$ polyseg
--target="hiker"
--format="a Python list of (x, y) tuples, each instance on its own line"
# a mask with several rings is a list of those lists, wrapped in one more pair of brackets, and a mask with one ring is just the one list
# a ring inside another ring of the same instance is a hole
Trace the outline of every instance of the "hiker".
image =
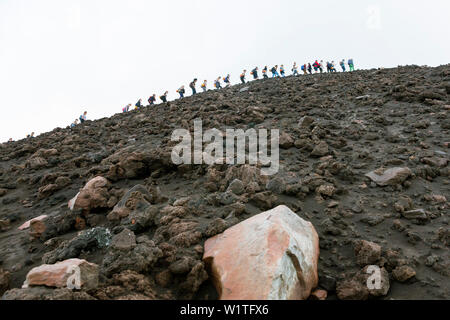
[(160, 95), (160, 98), (164, 104), (165, 103), (167, 102), (167, 97), (168, 91), (166, 91), (161, 97)]
[(11, 138), (9, 138), (8, 143), (12, 143), (13, 141), (13, 139)]
[(330, 66), (330, 62), (328, 60), (326, 64), (327, 68), (327, 73), (328, 73), (332, 72), (329, 70), (331, 70)]
[(324, 68), (323, 61), (322, 59), (319, 64), (320, 73), (323, 73)]
[(263, 77), (265, 79), (269, 78), (268, 77), (267, 72), (268, 71), (268, 67), (266, 65), (262, 71)]
[(307, 73), (307, 65), (305, 64), (301, 66), (301, 69), (306, 76)]
[(242, 74), (241, 72), (240, 79), (243, 84), (245, 84), (245, 78), (246, 70), (245, 71), (244, 69)]
[(332, 60), (331, 65), (330, 69), (331, 67), (331, 72), (337, 72), (335, 66), (335, 62), (333, 61)]
[(192, 90), (192, 95), (195, 95), (196, 94), (196, 90), (195, 86), (197, 81), (197, 78), (196, 78), (189, 84), (191, 85), (189, 85)]
[(135, 105), (135, 110), (141, 109), (143, 107), (142, 104), (142, 99), (139, 99)]
[(298, 68), (296, 63), (295, 61), (292, 68), (293, 76), (297, 76), (298, 74)]
[(218, 89), (221, 89), (220, 78), (222, 77), (218, 77), (214, 82), (214, 86)]
[(316, 74), (317, 73), (320, 65), (318, 61), (319, 60), (315, 60), (314, 65), (313, 63), (313, 67)]
[(80, 123), (81, 123), (85, 122), (87, 119), (87, 111), (86, 111), (79, 117)]
[(310, 63), (308, 63), (308, 71), (311, 75), (312, 73), (312, 67)]
[(156, 101), (156, 94), (153, 94), (153, 95), (149, 97), (148, 101), (150, 105), (154, 105), (154, 104)]
[(351, 57), (348, 61), (349, 69), (349, 71), (354, 71), (354, 65), (353, 60)]
[(227, 76), (223, 77), (223, 80), (226, 85), (224, 86), (227, 87), (231, 86), (230, 77), (230, 76), (228, 73)]
[(280, 71), (281, 77), (285, 77), (285, 72), (284, 65), (280, 65)]
[(184, 90), (184, 85), (182, 85), (177, 91), (176, 89), (177, 94), (178, 92), (180, 96), (180, 99), (184, 97), (185, 89)]
[(343, 59), (340, 63), (340, 65), (342, 69), (343, 73), (344, 72), (346, 71), (345, 66), (345, 60)]
[(270, 70), (272, 74), (272, 78), (277, 77), (279, 77), (278, 70), (277, 72), (278, 66), (279, 65), (275, 65), (274, 68), (273, 66), (271, 70)]
[(131, 104), (126, 105), (123, 109), (122, 107), (122, 112), (124, 113), (128, 112), (130, 107), (131, 107)]
[(70, 125), (70, 128), (72, 128), (76, 126), (77, 124), (78, 126), (78, 119), (73, 120), (75, 121)]
[(257, 80), (258, 78), (258, 67), (256, 67), (251, 71), (251, 75), (253, 75), (254, 80)]
[(201, 84), (201, 88), (203, 89), (203, 92), (206, 92), (207, 90), (207, 80), (203, 80), (205, 81)]

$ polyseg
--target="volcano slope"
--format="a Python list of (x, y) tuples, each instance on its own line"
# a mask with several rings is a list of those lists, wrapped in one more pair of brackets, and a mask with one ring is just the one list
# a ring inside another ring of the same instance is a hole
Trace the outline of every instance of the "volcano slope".
[[(217, 295), (202, 261), (203, 245), (207, 239), (252, 216), (281, 204), (286, 205), (304, 219), (312, 222), (320, 238), (319, 288), (327, 290), (329, 299), (362, 299), (373, 298), (359, 282), (364, 264), (359, 249), (363, 240), (378, 244), (381, 248), (373, 263), (385, 269), (388, 293), (379, 295), (378, 299), (449, 299), (449, 252), (450, 236), (448, 225), (449, 170), (448, 166), (450, 91), (450, 64), (435, 68), (412, 66), (384, 69), (259, 80), (205, 93), (123, 114), (84, 123), (72, 129), (59, 128), (34, 138), (0, 145), (0, 294), (4, 292), (3, 299), (217, 299)], [(250, 128), (280, 129), (280, 171), (273, 176), (260, 177), (256, 167), (245, 165), (174, 165), (171, 160), (173, 130), (181, 128), (193, 130), (193, 119), (203, 119), (203, 129)], [(98, 287), (79, 291), (41, 287), (21, 288), (28, 271), (44, 263), (54, 263), (71, 258), (85, 259), (101, 266)], [(87, 209), (69, 210), (68, 203), (89, 180), (98, 176), (108, 179), (95, 204), (89, 204)], [(140, 251), (116, 253), (111, 247), (110, 238), (125, 229), (131, 230), (137, 240)], [(382, 187), (365, 175), (379, 168), (405, 168), (406, 175), (396, 176)], [(225, 192), (233, 179), (240, 179), (246, 188), (243, 194), (231, 197)], [(46, 214), (46, 219), (26, 230), (17, 230), (25, 221)], [(126, 204), (125, 214), (113, 208), (123, 197)]]

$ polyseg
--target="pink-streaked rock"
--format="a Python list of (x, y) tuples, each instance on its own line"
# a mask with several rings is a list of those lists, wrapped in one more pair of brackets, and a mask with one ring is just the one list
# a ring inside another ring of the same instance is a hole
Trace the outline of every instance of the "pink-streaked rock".
[(37, 221), (41, 221), (46, 219), (47, 217), (47, 215), (42, 215), (27, 221), (19, 227), (17, 228), (20, 230), (24, 230), (29, 228), (32, 222)]
[(286, 206), (282, 205), (252, 217), (228, 229), (224, 232), (211, 238), (206, 241), (203, 259), (209, 268), (212, 280), (222, 300), (265, 300), (308, 299), (312, 289), (317, 286), (318, 278), (317, 267), (319, 252), (319, 242), (317, 233), (312, 224), (304, 220)]
[(45, 264), (34, 268), (27, 274), (25, 283), (22, 288), (26, 288), (30, 286), (41, 286), (61, 288), (78, 289), (92, 289), (97, 287), (99, 271), (98, 265), (94, 264), (82, 259), (78, 259), (74, 258), (53, 264)]
[(108, 192), (108, 187), (109, 183), (107, 179), (101, 176), (97, 176), (89, 181), (77, 195), (72, 199), (68, 203), (69, 210), (80, 209), (87, 213), (92, 209), (97, 208), (106, 208), (108, 205), (108, 200), (110, 196)]

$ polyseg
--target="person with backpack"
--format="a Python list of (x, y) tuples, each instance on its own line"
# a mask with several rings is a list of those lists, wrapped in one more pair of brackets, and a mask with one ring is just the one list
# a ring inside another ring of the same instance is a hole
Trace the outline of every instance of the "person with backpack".
[(311, 75), (312, 73), (312, 67), (310, 63), (308, 63), (308, 71)]
[(268, 79), (269, 78), (267, 74), (268, 68), (266, 65), (262, 71), (263, 77), (264, 79)]
[(138, 110), (136, 109), (141, 109), (143, 107), (142, 104), (142, 99), (139, 99), (135, 105), (135, 109)]
[(87, 119), (87, 111), (85, 111), (82, 115), (81, 114), (79, 118), (80, 122), (80, 123), (84, 123)]
[(214, 82), (214, 87), (215, 85), (216, 89), (220, 89), (222, 88), (220, 82), (221, 77), (219, 76)]
[(279, 65), (275, 65), (274, 68), (273, 66), (271, 70), (270, 70), (272, 74), (272, 78), (277, 77), (279, 77), (278, 70), (277, 72), (278, 66)]
[(321, 74), (322, 72), (323, 74), (324, 68), (323, 60), (321, 60), (319, 64), (319, 68)]
[(305, 64), (301, 66), (301, 69), (306, 76), (307, 73), (307, 65)]
[(150, 105), (154, 105), (154, 104), (156, 101), (156, 94), (152, 94), (154, 95), (150, 96), (148, 100), (149, 104)]
[(331, 72), (337, 72), (335, 67), (335, 63), (333, 60), (331, 63)]
[(205, 81), (201, 84), (201, 88), (203, 89), (203, 92), (206, 92), (207, 90), (207, 80), (203, 80)]
[(164, 104), (165, 103), (167, 102), (167, 98), (168, 92), (167, 90), (161, 97), (160, 95), (160, 98)]
[(177, 91), (176, 89), (177, 94), (178, 92), (180, 96), (180, 100), (182, 98), (184, 98), (185, 88), (184, 90), (184, 85), (182, 85)]
[(196, 94), (196, 90), (195, 86), (197, 81), (197, 78), (196, 78), (189, 84), (191, 85), (189, 85), (192, 90), (192, 95), (195, 95)]
[(296, 63), (295, 61), (292, 68), (293, 76), (297, 76), (298, 74), (298, 68)]
[(228, 73), (226, 77), (223, 77), (223, 80), (226, 85), (224, 86), (227, 87), (231, 86), (230, 77), (230, 76)]
[(354, 65), (353, 60), (351, 57), (348, 61), (349, 69), (349, 71), (354, 71)]
[(123, 109), (122, 107), (122, 112), (124, 113), (128, 112), (130, 107), (131, 107), (131, 104), (126, 105)]
[(246, 70), (243, 70), (243, 71), (240, 76), (240, 79), (243, 84), (247, 83), (245, 82), (245, 78)]
[(254, 80), (257, 80), (258, 78), (258, 67), (256, 67), (251, 71), (251, 75), (253, 75)]
[(319, 64), (318, 60), (315, 60), (314, 65), (313, 63), (313, 67), (316, 74), (317, 73), (319, 68)]
[(340, 63), (340, 65), (342, 69), (343, 73), (344, 72), (346, 71), (345, 66), (345, 60), (343, 59)]
[(285, 72), (284, 65), (280, 65), (280, 71), (281, 77), (285, 77)]

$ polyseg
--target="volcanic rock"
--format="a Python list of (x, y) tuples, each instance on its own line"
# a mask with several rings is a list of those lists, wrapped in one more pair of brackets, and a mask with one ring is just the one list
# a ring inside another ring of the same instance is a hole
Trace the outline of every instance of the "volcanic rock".
[(223, 233), (207, 240), (205, 244), (205, 251), (203, 259), (210, 269), (212, 279), (219, 293), (221, 299), (250, 299), (306, 299), (310, 295), (312, 288), (316, 287), (318, 281), (317, 268), (317, 262), (319, 251), (317, 234), (312, 224), (302, 219), (285, 206), (279, 206), (273, 209), (254, 216), (228, 229)]
[(412, 173), (410, 169), (406, 167), (402, 168), (398, 167), (393, 167), (395, 168), (385, 169), (382, 168), (368, 173), (365, 175), (373, 181), (380, 186), (396, 185), (404, 182)]
[(29, 286), (42, 286), (62, 288), (69, 287), (69, 289), (75, 288), (79, 289), (83, 288), (89, 290), (97, 287), (98, 283), (98, 266), (81, 259), (69, 259), (52, 265), (46, 264), (34, 268), (27, 274), (24, 286), (25, 288)]

